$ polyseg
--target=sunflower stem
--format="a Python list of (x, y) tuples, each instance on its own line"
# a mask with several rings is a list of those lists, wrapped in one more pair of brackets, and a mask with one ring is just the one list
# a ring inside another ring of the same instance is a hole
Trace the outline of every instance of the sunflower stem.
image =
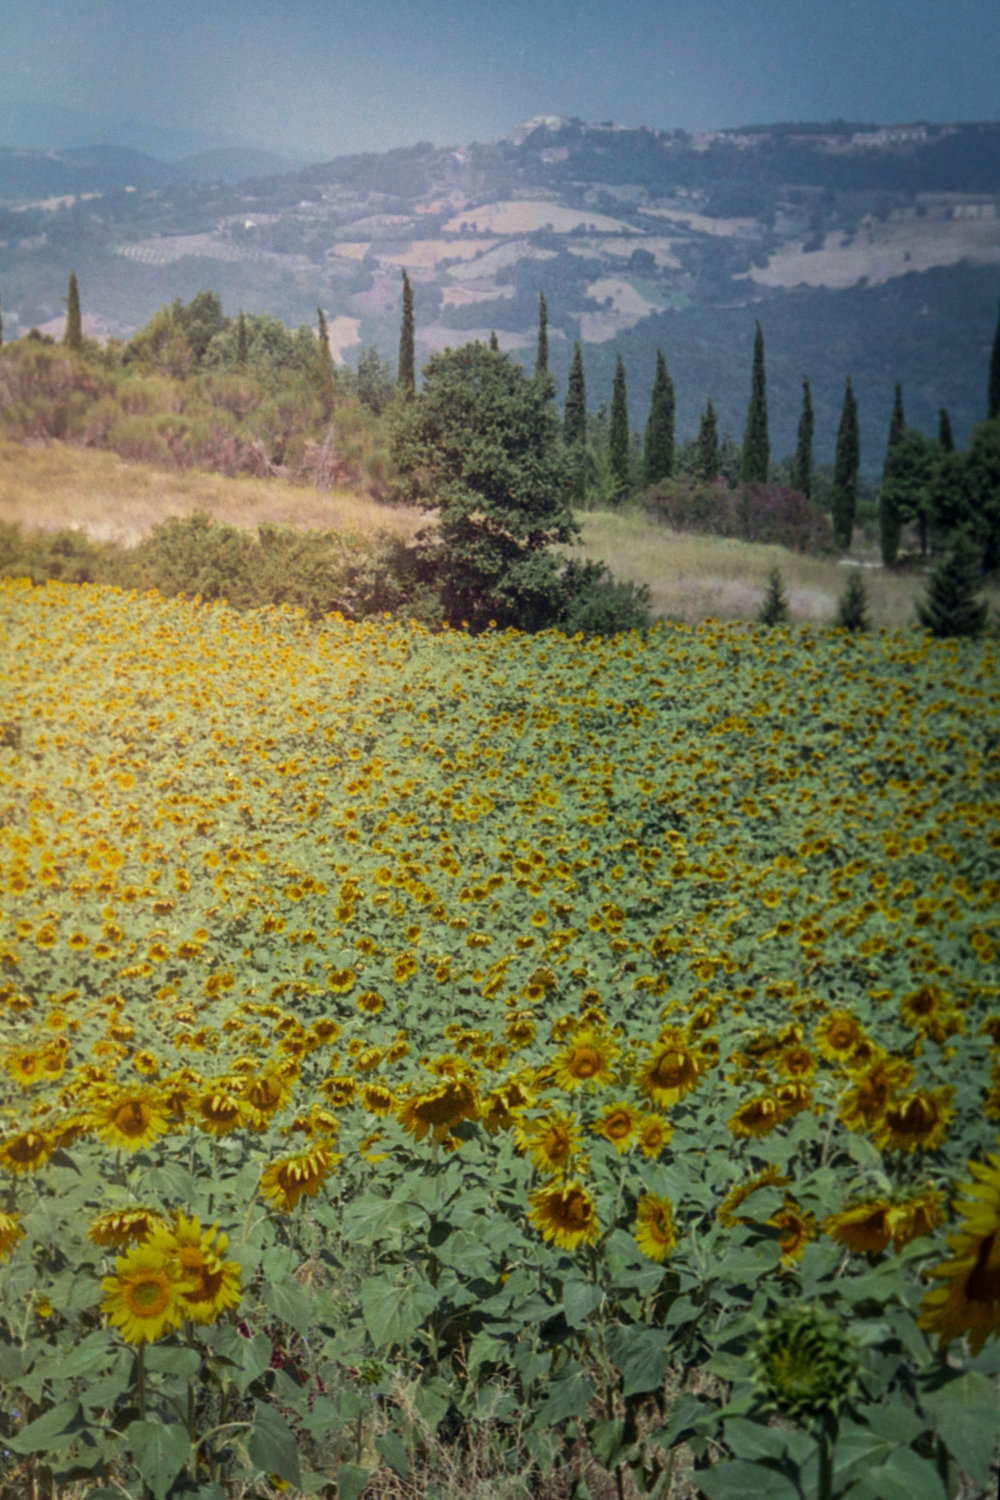
[(833, 1493), (833, 1450), (836, 1425), (834, 1419), (828, 1414), (821, 1419), (818, 1435), (818, 1448), (819, 1466), (817, 1500), (830, 1500)]

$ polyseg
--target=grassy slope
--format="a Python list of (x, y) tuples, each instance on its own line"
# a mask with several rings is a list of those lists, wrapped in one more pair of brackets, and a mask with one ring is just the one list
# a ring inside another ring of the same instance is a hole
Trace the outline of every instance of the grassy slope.
[[(410, 537), (428, 517), (414, 508), (381, 506), (349, 489), (324, 492), (278, 480), (234, 479), (199, 470), (161, 470), (102, 451), (77, 449), (55, 443), (36, 448), (0, 441), (0, 522), (16, 522), (26, 529), (82, 528), (95, 538), (133, 544), (165, 517), (203, 510), (215, 520), (252, 531), (261, 522), (310, 530), (342, 530), (370, 536), (384, 530)], [(836, 559), (807, 557), (781, 549), (708, 536), (673, 533), (633, 512), (591, 512), (581, 516), (583, 549), (587, 556), (604, 560), (616, 577), (649, 583), (654, 613), (691, 622), (707, 617), (752, 618), (763, 596), (769, 570), (776, 565), (782, 573), (794, 619), (820, 621), (832, 618), (848, 572)], [(874, 627), (896, 628), (913, 623), (913, 604), (924, 590), (921, 574), (886, 574), (875, 566), (864, 569)], [(872, 564), (876, 555), (863, 548), (856, 553), (857, 560)], [(994, 607), (1000, 607), (1000, 587), (986, 591)]]

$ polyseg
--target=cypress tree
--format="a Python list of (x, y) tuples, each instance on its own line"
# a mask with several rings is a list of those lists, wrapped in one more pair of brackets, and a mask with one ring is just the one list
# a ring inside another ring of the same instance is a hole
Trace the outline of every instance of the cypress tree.
[(768, 626), (787, 623), (790, 617), (789, 608), (780, 571), (776, 566), (769, 571), (767, 587), (764, 599), (757, 616), (758, 622)]
[(767, 483), (770, 453), (766, 391), (766, 378), (763, 335), (759, 320), (756, 324), (754, 344), (751, 397), (749, 402), (742, 454), (741, 478), (744, 483)]
[(536, 378), (546, 376), (548, 372), (548, 362), (547, 305), (544, 293), (540, 292), (539, 297), (539, 314), (536, 359), (534, 374)]
[(630, 433), (627, 403), (626, 374), (622, 357), (618, 354), (613, 384), (610, 418), (608, 451), (610, 471), (615, 500), (620, 501), (629, 490), (629, 455)]
[(0, 347), (2, 347), (3, 337), (2, 310), (2, 304), (0, 304)]
[(977, 549), (965, 530), (959, 530), (947, 551), (938, 561), (930, 574), (925, 598), (916, 605), (919, 623), (935, 637), (975, 637), (981, 635), (987, 619), (987, 606), (976, 599), (979, 583), (979, 569)]
[(397, 379), (397, 385), (404, 396), (409, 397), (415, 394), (415, 331), (412, 287), (405, 268), (402, 272), (402, 312)]
[(720, 452), (717, 415), (710, 397), (701, 418), (697, 440), (697, 476), (710, 481), (718, 477), (720, 465)]
[(890, 422), (879, 502), (880, 549), (882, 562), (885, 567), (892, 567), (896, 563), (901, 535), (903, 518), (897, 500), (893, 469), (893, 451), (906, 432), (901, 383), (896, 383), (894, 401)]
[(582, 446), (586, 439), (586, 397), (584, 368), (580, 343), (576, 342), (569, 372), (567, 391), (564, 408), (563, 437), (565, 445), (571, 449)]
[(247, 321), (243, 314), (243, 310), (241, 306), (236, 322), (236, 362), (242, 370), (250, 356), (250, 341), (247, 335)]
[(857, 489), (860, 461), (860, 444), (857, 403), (853, 391), (851, 377), (847, 376), (845, 392), (836, 445), (832, 494), (832, 520), (835, 539), (842, 550), (849, 549), (853, 529), (857, 499)]
[(644, 483), (651, 487), (661, 480), (670, 478), (673, 472), (675, 443), (675, 392), (662, 352), (658, 349), (650, 409), (645, 432), (644, 457)]
[(492, 352), (499, 352), (499, 342), (496, 330), (492, 330), (490, 334), (489, 343), (489, 347)]
[(82, 321), (79, 291), (75, 270), (70, 272), (66, 302), (67, 308), (66, 328), (63, 341), (66, 347), (75, 351), (81, 351), (83, 343)]
[(993, 342), (989, 370), (987, 418), (992, 419), (1000, 415), (1000, 315), (998, 319)]
[(813, 455), (814, 415), (812, 403), (810, 381), (803, 377), (803, 390), (802, 407), (798, 429), (796, 454), (793, 467), (792, 482), (793, 488), (805, 495), (807, 499), (811, 498), (813, 475)]
[(870, 620), (868, 610), (867, 592), (860, 571), (852, 571), (838, 603), (838, 611), (835, 621), (835, 626), (853, 632), (867, 632), (870, 628)]
[(938, 440), (943, 453), (951, 453), (955, 451), (955, 445), (949, 413), (946, 408), (942, 407), (939, 410), (939, 427)]
[(330, 348), (328, 328), (322, 307), (317, 307), (318, 319), (319, 365), (319, 392), (323, 422), (329, 422), (333, 415), (336, 379), (331, 348)]

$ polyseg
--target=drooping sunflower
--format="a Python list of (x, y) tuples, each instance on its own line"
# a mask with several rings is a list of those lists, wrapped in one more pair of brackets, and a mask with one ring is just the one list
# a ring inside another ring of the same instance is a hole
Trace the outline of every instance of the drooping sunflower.
[(529, 1157), (536, 1170), (544, 1175), (551, 1176), (566, 1173), (570, 1163), (580, 1150), (581, 1138), (576, 1116), (552, 1110), (539, 1118), (522, 1122), (516, 1127), (515, 1138), (519, 1149)]
[(96, 1244), (122, 1249), (130, 1245), (146, 1243), (154, 1232), (168, 1227), (167, 1220), (155, 1210), (142, 1205), (135, 1205), (106, 1211), (93, 1220), (88, 1231), (89, 1238)]
[(904, 1023), (940, 1045), (946, 1038), (963, 1029), (964, 1019), (951, 1003), (949, 994), (937, 985), (928, 983), (904, 996), (899, 1005), (899, 1012)]
[(147, 1088), (120, 1093), (108, 1094), (99, 1097), (89, 1111), (93, 1130), (104, 1143), (116, 1149), (134, 1151), (144, 1148), (169, 1131), (170, 1123), (166, 1109), (160, 1097)]
[(223, 1083), (210, 1085), (192, 1100), (192, 1115), (197, 1126), (208, 1133), (220, 1136), (230, 1133), (243, 1125), (247, 1118), (247, 1106), (240, 1094)]
[(767, 1221), (769, 1225), (778, 1229), (782, 1263), (786, 1266), (792, 1265), (802, 1257), (806, 1244), (816, 1238), (817, 1226), (815, 1216), (802, 1208), (794, 1198), (786, 1194), (783, 1207)]
[(608, 1105), (603, 1111), (599, 1118), (592, 1124), (591, 1129), (613, 1145), (619, 1154), (626, 1154), (635, 1142), (640, 1122), (636, 1111), (625, 1102)]
[(747, 1100), (734, 1111), (728, 1122), (728, 1128), (731, 1134), (737, 1138), (762, 1137), (766, 1135), (784, 1120), (785, 1116), (781, 1106), (776, 1099), (768, 1095), (760, 1095)]
[(1000, 1332), (1000, 1155), (990, 1155), (985, 1165), (974, 1162), (967, 1163), (976, 1181), (959, 1185), (964, 1197), (955, 1203), (964, 1220), (957, 1233), (947, 1238), (952, 1255), (931, 1272), (931, 1276), (945, 1284), (929, 1292), (923, 1301), (919, 1327), (938, 1336), (941, 1351), (952, 1339), (967, 1335), (973, 1355), (979, 1354), (988, 1336)]
[(880, 1254), (886, 1249), (892, 1237), (888, 1218), (891, 1205), (885, 1198), (864, 1199), (825, 1219), (823, 1227), (826, 1234), (855, 1253)]
[(370, 1082), (363, 1085), (361, 1089), (361, 1101), (364, 1109), (378, 1117), (386, 1117), (391, 1114), (397, 1102), (391, 1089), (381, 1082)]
[(898, 1251), (913, 1240), (932, 1233), (934, 1229), (944, 1223), (947, 1216), (946, 1202), (943, 1192), (933, 1187), (926, 1187), (921, 1191), (910, 1194), (906, 1199), (892, 1203), (887, 1218), (895, 1249)]
[(592, 1244), (599, 1238), (600, 1230), (594, 1203), (588, 1191), (578, 1181), (567, 1184), (540, 1188), (531, 1194), (529, 1219), (545, 1240), (554, 1244), (559, 1248), (572, 1251), (585, 1244)]
[(716, 1211), (718, 1222), (725, 1227), (732, 1227), (739, 1223), (751, 1223), (756, 1222), (751, 1215), (741, 1215), (739, 1211), (743, 1204), (758, 1190), (769, 1187), (784, 1187), (791, 1181), (790, 1177), (781, 1173), (778, 1167), (771, 1165), (745, 1182), (737, 1184), (728, 1192)]
[(620, 1050), (616, 1042), (607, 1034), (589, 1027), (581, 1027), (576, 1030), (570, 1043), (556, 1055), (552, 1065), (553, 1078), (557, 1086), (571, 1092), (585, 1084), (604, 1086), (613, 1081), (615, 1076), (614, 1064)]
[(266, 1069), (247, 1079), (244, 1097), (247, 1108), (247, 1122), (254, 1130), (264, 1130), (278, 1111), (286, 1105), (291, 1098), (293, 1090), (292, 1080), (282, 1075), (276, 1068)]
[(905, 1098), (890, 1103), (872, 1133), (873, 1142), (882, 1150), (932, 1150), (940, 1146), (946, 1137), (950, 1121), (954, 1114), (953, 1098), (954, 1086), (946, 1085), (932, 1090), (920, 1089)]
[(182, 1269), (174, 1256), (145, 1244), (135, 1246), (115, 1262), (116, 1274), (102, 1279), (103, 1298), (102, 1310), (129, 1343), (154, 1342), (182, 1324), (184, 1315), (181, 1303)]
[(666, 1028), (636, 1076), (637, 1086), (661, 1108), (674, 1105), (696, 1086), (700, 1077), (698, 1061), (682, 1033), (673, 1028)]
[(16, 1216), (0, 1212), (0, 1261), (6, 1259), (12, 1249), (24, 1236), (25, 1232)]
[(641, 1252), (655, 1262), (662, 1263), (676, 1245), (677, 1235), (671, 1200), (654, 1193), (645, 1193), (636, 1206), (635, 1238)]
[(453, 1127), (464, 1121), (476, 1119), (478, 1114), (478, 1097), (474, 1084), (466, 1078), (457, 1077), (447, 1079), (434, 1089), (415, 1095), (403, 1102), (397, 1111), (397, 1117), (404, 1128), (421, 1141), (430, 1130), (436, 1142), (442, 1142)]
[(289, 1213), (303, 1196), (317, 1196), (320, 1187), (341, 1157), (333, 1152), (325, 1143), (313, 1144), (308, 1150), (270, 1164), (261, 1175), (260, 1193), (274, 1207)]
[(873, 1128), (896, 1093), (912, 1081), (914, 1070), (905, 1060), (881, 1052), (863, 1072), (855, 1075), (855, 1080), (843, 1095), (839, 1108), (840, 1119), (852, 1131), (868, 1130)]

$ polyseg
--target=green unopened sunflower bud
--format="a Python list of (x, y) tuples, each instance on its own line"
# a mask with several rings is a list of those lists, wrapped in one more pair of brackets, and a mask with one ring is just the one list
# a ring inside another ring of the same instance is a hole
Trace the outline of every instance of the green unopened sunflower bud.
[(754, 1369), (755, 1381), (766, 1402), (791, 1416), (817, 1416), (835, 1412), (854, 1390), (858, 1367), (857, 1350), (839, 1319), (820, 1305), (798, 1304), (781, 1310), (762, 1324), (749, 1353)]

